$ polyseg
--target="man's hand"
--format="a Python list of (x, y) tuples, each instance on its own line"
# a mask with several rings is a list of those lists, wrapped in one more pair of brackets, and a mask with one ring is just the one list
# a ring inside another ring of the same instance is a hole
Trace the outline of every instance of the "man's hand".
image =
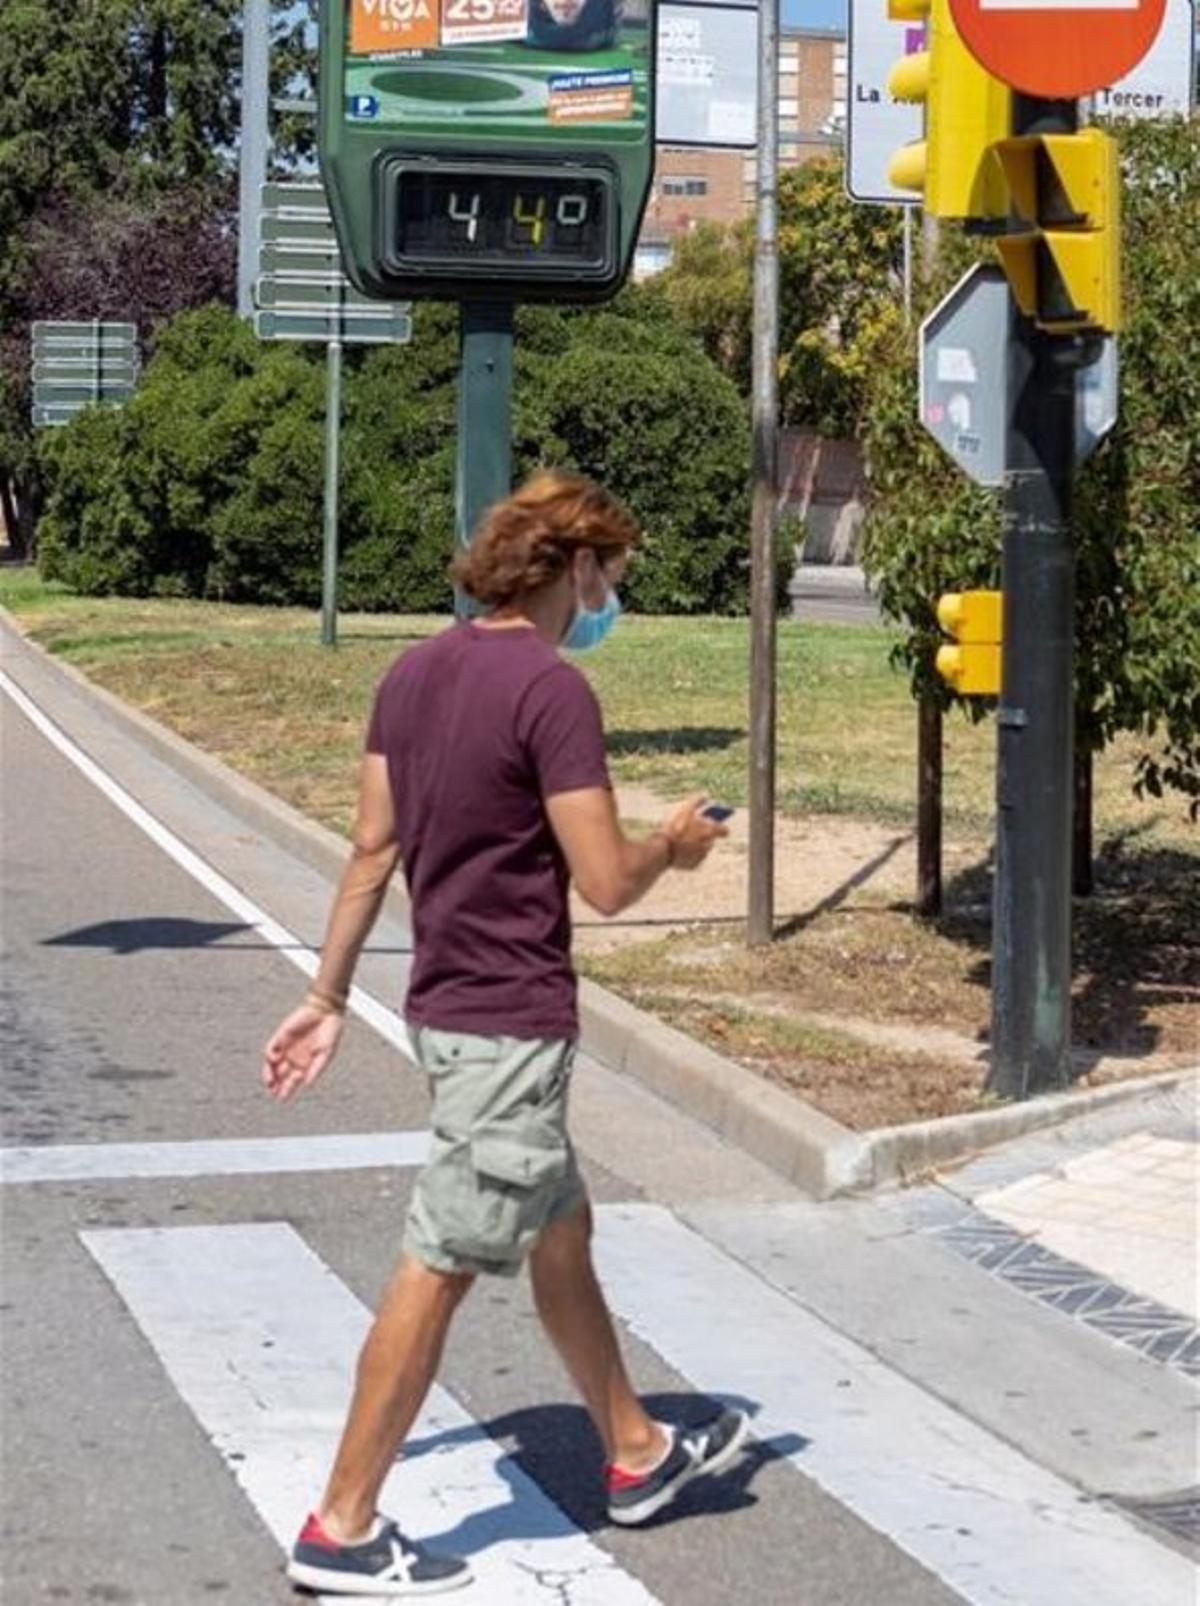
[(284, 1019), (265, 1047), (262, 1068), (262, 1081), (270, 1097), (285, 1103), (294, 1093), (311, 1085), (324, 1071), (336, 1053), (344, 1025), (344, 1015), (303, 1004)]
[(727, 827), (702, 815), (700, 811), (709, 800), (702, 794), (688, 799), (671, 811), (660, 830), (672, 845), (672, 867), (687, 870), (695, 869), (704, 862), (716, 841), (729, 835)]

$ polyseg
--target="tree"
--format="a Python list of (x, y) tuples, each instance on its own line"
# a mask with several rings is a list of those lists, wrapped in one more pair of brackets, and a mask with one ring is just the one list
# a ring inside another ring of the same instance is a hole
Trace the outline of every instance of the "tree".
[[(37, 480), (29, 420), (28, 325), (35, 317), (117, 317), (134, 320), (147, 340), (157, 319), (233, 291), (234, 183), (240, 113), (241, 0), (92, 0), (73, 6), (6, 0), (0, 72), (0, 484), (7, 522), (28, 534), (37, 514)], [(273, 78), (278, 89), (312, 74), (300, 7), (276, 0)], [(284, 128), (284, 158), (311, 145), (311, 128)]]
[[(779, 198), (780, 319), (780, 399), (783, 422), (837, 436), (857, 433), (868, 393), (868, 368), (880, 333), (899, 327), (901, 233), (895, 209), (856, 205), (845, 193), (841, 162), (821, 160), (790, 168), (781, 175)], [(751, 382), (753, 223), (746, 222), (729, 229), (709, 224), (682, 238), (673, 265), (646, 288), (645, 295), (663, 300), (747, 397)]]
[[(1200, 125), (1176, 120), (1119, 126), (1125, 184), (1124, 271), (1126, 322), (1121, 337), (1121, 411), (1114, 433), (1079, 477), (1075, 507), (1077, 553), (1077, 740), (1083, 754), (1097, 752), (1121, 730), (1143, 737), (1136, 786), (1157, 795), (1167, 786), (1182, 791), (1200, 812), (1200, 387), (1194, 359), (1200, 335)], [(972, 485), (942, 455), (917, 421), (915, 340), (887, 329), (874, 349), (865, 435), (872, 483), (863, 558), (887, 612), (908, 629), (899, 652), (911, 671), (914, 695), (954, 700), (932, 672), (932, 647), (939, 637), (932, 609), (940, 592), (999, 582), (999, 498)], [(935, 288), (939, 291), (970, 253), (954, 233)]]

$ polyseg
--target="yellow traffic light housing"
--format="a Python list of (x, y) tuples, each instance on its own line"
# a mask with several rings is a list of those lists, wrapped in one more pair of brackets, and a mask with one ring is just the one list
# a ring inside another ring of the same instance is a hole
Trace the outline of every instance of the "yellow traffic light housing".
[(998, 696), (1001, 689), (1001, 653), (1003, 636), (1002, 593), (996, 590), (976, 590), (943, 595), (938, 602), (936, 611), (939, 624), (959, 644), (941, 646), (936, 655), (936, 671), (958, 694), (966, 696)]
[(1120, 174), (1117, 141), (1098, 128), (1090, 127), (1075, 133), (1024, 136), (1003, 140), (996, 149), (1011, 194), (1013, 214), (1023, 229), (996, 240), (1002, 262), (1019, 309), (1047, 331), (1068, 333), (1084, 330), (1118, 331), (1121, 324), (1120, 250)]
[(1008, 202), (1003, 173), (993, 148), (1011, 132), (1011, 90), (986, 72), (964, 45), (951, 17), (949, 0), (888, 0), (888, 16), (895, 21), (925, 21), (926, 49), (897, 61), (888, 77), (888, 90), (896, 100), (925, 104), (925, 139), (900, 148), (893, 156), (887, 174), (892, 185), (924, 194), (924, 211), (931, 216), (958, 219), (993, 219), (1007, 216)]

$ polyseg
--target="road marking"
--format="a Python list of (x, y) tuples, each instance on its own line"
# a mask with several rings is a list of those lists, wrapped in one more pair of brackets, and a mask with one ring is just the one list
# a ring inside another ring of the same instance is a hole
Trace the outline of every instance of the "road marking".
[[(369, 1322), (367, 1310), (288, 1225), (271, 1223), (233, 1226), (93, 1231), (81, 1235), (151, 1345), (174, 1385), (281, 1546), (288, 1547), (322, 1486), (344, 1417), (355, 1356)], [(380, 1502), (419, 1537), (470, 1556), (479, 1580), (473, 1597), (490, 1606), (547, 1606), (569, 1599), (573, 1606), (655, 1606), (654, 1596), (581, 1532), (446, 1390), (435, 1385), (413, 1431), (410, 1454), (391, 1471)]]
[(598, 1211), (597, 1262), (612, 1309), (631, 1330), (702, 1391), (757, 1402), (756, 1431), (763, 1438), (802, 1434), (807, 1445), (789, 1458), (802, 1473), (977, 1606), (1056, 1606), (1078, 1601), (1093, 1606), (1126, 1606), (1135, 1599), (1163, 1606), (1189, 1606), (1195, 1597), (1192, 1565), (883, 1364), (657, 1206), (606, 1206)]
[[(317, 953), (260, 908), (153, 816), (55, 724), (5, 672), (0, 669), (0, 688), (43, 736), (99, 790), (181, 868), (242, 921), (299, 968), (309, 979), (316, 977), (319, 961)], [(349, 1009), (408, 1057), (409, 1045), (407, 1032), (399, 1016), (356, 985), (350, 990)]]
[(380, 1134), (373, 1133), (236, 1140), (211, 1140), (123, 1144), (117, 1143), (0, 1148), (0, 1184), (155, 1178), (182, 1178), (299, 1172), (346, 1171), (375, 1168), (413, 1168), (425, 1163), (429, 1145), (429, 1132), (412, 1131)]

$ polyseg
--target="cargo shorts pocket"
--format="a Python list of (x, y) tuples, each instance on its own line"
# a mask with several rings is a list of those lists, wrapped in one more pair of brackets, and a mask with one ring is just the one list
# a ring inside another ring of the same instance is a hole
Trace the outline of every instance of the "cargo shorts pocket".
[(566, 1145), (540, 1146), (514, 1133), (484, 1130), (470, 1137), (468, 1176), (445, 1212), (443, 1242), (452, 1252), (481, 1261), (506, 1262), (518, 1259), (532, 1246), (550, 1216), (570, 1162)]

